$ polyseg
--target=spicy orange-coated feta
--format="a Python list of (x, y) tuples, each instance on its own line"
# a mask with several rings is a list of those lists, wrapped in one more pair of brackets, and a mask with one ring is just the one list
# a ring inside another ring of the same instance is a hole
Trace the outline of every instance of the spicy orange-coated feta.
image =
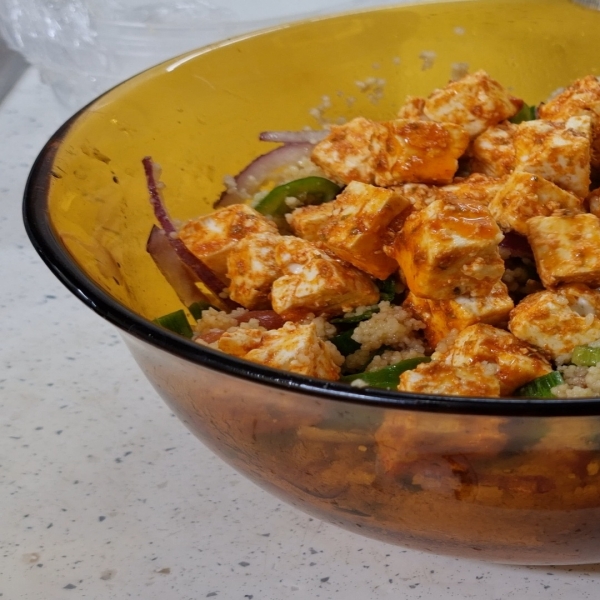
[(439, 360), (455, 367), (462, 367), (467, 368), (476, 363), (495, 364), (498, 368), (495, 376), (500, 380), (500, 394), (506, 397), (525, 384), (552, 371), (552, 367), (546, 358), (539, 350), (510, 333), (487, 324), (480, 323), (468, 327), (460, 332), (451, 345)]
[(184, 224), (178, 233), (179, 237), (190, 251), (199, 258), (218, 275), (225, 277), (227, 269), (227, 256), (232, 249), (241, 239), (250, 234), (268, 232), (277, 233), (277, 228), (275, 224), (249, 206), (242, 204), (235, 204), (218, 210), (210, 214), (192, 219)]
[(378, 303), (380, 292), (369, 276), (348, 263), (336, 259), (310, 242), (289, 236), (283, 236), (275, 247), (275, 257), (283, 275), (274, 281), (271, 290), (271, 299), (273, 310), (287, 319), (295, 320), (303, 317), (310, 313), (332, 315), (339, 314), (357, 307), (372, 305)]
[(556, 121), (536, 120), (524, 122), (518, 125), (514, 136), (515, 156), (515, 171), (521, 171), (540, 176), (573, 193), (583, 199), (589, 194), (590, 180), (591, 118), (587, 115), (571, 117), (564, 121)]
[(529, 295), (520, 302), (511, 312), (508, 329), (517, 337), (540, 349), (549, 356), (555, 359), (560, 355), (569, 354), (577, 345), (585, 345), (600, 338), (600, 293), (582, 284), (568, 284), (560, 287), (553, 291), (547, 290)]
[(374, 183), (385, 188), (403, 183), (426, 183), (443, 184), (451, 182), (458, 168), (458, 159), (463, 155), (469, 144), (469, 136), (462, 127), (451, 123), (437, 123), (419, 120), (398, 119), (382, 123), (386, 129), (387, 135), (379, 150), (375, 164)]
[(440, 191), (442, 188), (435, 186), (419, 183), (406, 183), (390, 188), (407, 199), (410, 203), (413, 209), (420, 210), (429, 204), (436, 200), (443, 199), (443, 195)]
[(507, 121), (496, 126), (490, 127), (473, 140), (469, 151), (470, 161), (470, 167), (473, 172), (482, 173), (491, 177), (500, 178), (511, 174), (515, 167), (516, 158), (514, 144), (514, 136), (517, 126)]
[(493, 79), (482, 69), (450, 83), (445, 87), (434, 91), (425, 101), (423, 112), (431, 120), (442, 122), (451, 122), (462, 126), (473, 139), (488, 128), (508, 119), (516, 114), (523, 105), (523, 101), (512, 97), (503, 87), (500, 83)]
[(552, 288), (564, 283), (583, 283), (592, 287), (600, 287), (600, 219), (591, 213), (568, 216), (533, 217), (527, 221), (529, 242), (533, 252), (538, 272), (545, 287)]
[(384, 280), (398, 269), (398, 263), (386, 254), (383, 249), (387, 238), (386, 231), (395, 218), (412, 205), (404, 196), (393, 191), (358, 182), (351, 182), (331, 205), (333, 209), (330, 219), (321, 232), (324, 243), (335, 255), (376, 278)]
[(299, 237), (312, 242), (323, 241), (321, 230), (330, 221), (334, 208), (334, 202), (326, 202), (326, 203), (315, 205), (308, 205), (297, 208), (288, 216), (287, 220), (294, 234)]
[(498, 246), (503, 236), (486, 206), (476, 202), (446, 202), (438, 200), (430, 204), (422, 210), (414, 212), (409, 216), (390, 250), (402, 269), (409, 290), (420, 297), (446, 301), (464, 295), (480, 296), (487, 295), (500, 280), (504, 271), (504, 263), (499, 254)]
[(469, 137), (462, 127), (451, 123), (436, 123), (413, 119), (400, 119), (384, 122), (376, 122), (360, 117), (344, 125), (334, 126), (327, 138), (316, 145), (312, 153), (312, 159), (332, 179), (346, 184), (355, 181), (387, 187), (408, 183), (431, 183), (442, 184), (451, 182), (458, 167), (458, 160), (464, 153), (469, 143)]
[(535, 216), (549, 216), (557, 212), (566, 215), (572, 215), (584, 212), (581, 199), (540, 176), (524, 172), (514, 172), (499, 190), (489, 205), (490, 211), (503, 231), (514, 231), (526, 236), (528, 232), (528, 220)]
[(592, 166), (596, 168), (600, 167), (600, 82), (597, 77), (590, 75), (576, 81), (559, 94), (538, 108), (538, 115), (540, 119), (556, 121), (566, 120), (572, 116), (589, 115), (592, 120), (592, 138), (591, 161)]
[(332, 126), (329, 135), (315, 146), (311, 155), (312, 161), (323, 169), (328, 176), (338, 182), (346, 184), (352, 181), (357, 181), (374, 184), (375, 166), (382, 144), (384, 145), (387, 133), (384, 127), (379, 123), (363, 117), (357, 117), (342, 125)]
[(492, 200), (503, 186), (506, 180), (487, 176), (479, 173), (475, 173), (463, 178), (455, 178), (452, 183), (437, 188), (439, 197), (444, 200), (465, 201), (473, 201), (481, 203), (488, 206)]
[(424, 114), (425, 100), (424, 98), (411, 96), (407, 96), (404, 105), (401, 106), (396, 115), (398, 119), (427, 119)]
[(238, 242), (230, 251), (227, 258), (227, 275), (230, 281), (229, 288), (229, 295), (231, 299), (248, 309), (262, 309), (270, 307), (270, 290), (272, 284), (282, 273), (275, 259), (275, 247), (280, 237), (277, 233), (266, 232), (248, 235)]
[(399, 391), (427, 394), (479, 397), (500, 397), (500, 381), (496, 375), (497, 369), (494, 365), (483, 365), (479, 363), (474, 363), (466, 367), (459, 367), (440, 361), (433, 361), (429, 363), (422, 363), (415, 369), (402, 373), (398, 387)]
[(221, 334), (216, 343), (218, 349), (228, 354), (242, 358), (246, 356), (247, 353), (261, 345), (264, 333), (264, 329), (254, 328), (233, 327)]
[(540, 119), (555, 120), (564, 120), (569, 117), (592, 113), (600, 116), (600, 82), (596, 76), (589, 75), (575, 81), (561, 92), (548, 101), (542, 104), (538, 108), (538, 115)]
[(460, 296), (451, 300), (432, 300), (418, 297), (411, 293), (407, 297), (403, 306), (415, 314), (418, 319), (425, 323), (425, 335), (430, 345), (434, 348), (453, 331), (461, 331), (466, 328), (477, 323), (483, 323), (491, 325), (505, 325), (508, 321), (510, 312), (514, 307), (514, 303), (509, 295), (505, 284), (500, 281), (492, 289), (489, 294), (480, 297)]
[(340, 366), (343, 360), (336, 347), (330, 342), (322, 340), (317, 334), (317, 329), (315, 323), (303, 324), (288, 322), (281, 329), (264, 332), (260, 346), (247, 353), (244, 358), (248, 360), (274, 368), (328, 380), (338, 380), (340, 375)]
[(340, 378), (340, 368), (343, 358), (332, 343), (322, 340), (318, 335), (315, 323), (303, 324), (287, 322), (281, 329), (267, 331), (255, 330), (239, 330), (224, 334), (219, 341), (219, 348), (230, 353), (234, 338), (238, 342), (236, 355), (251, 361), (273, 368), (334, 381)]

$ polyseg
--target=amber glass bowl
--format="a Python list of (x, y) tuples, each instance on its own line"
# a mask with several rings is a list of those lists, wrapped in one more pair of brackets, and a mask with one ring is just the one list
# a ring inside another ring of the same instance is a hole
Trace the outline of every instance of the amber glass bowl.
[(578, 77), (600, 71), (600, 13), (562, 0), (465, 0), (451, 3), (406, 5), (295, 24), (226, 42), (168, 61), (116, 87), (71, 118), (50, 140), (34, 165), (25, 195), (25, 222), (34, 246), (57, 277), (89, 307), (121, 329), (127, 345), (150, 381), (183, 422), (220, 456), (262, 486), (301, 509), (361, 534), (417, 549), (494, 561), (535, 564), (587, 563), (600, 561), (600, 400), (524, 400), (435, 397), (365, 390), (276, 371), (206, 349), (154, 325), (150, 320), (181, 307), (144, 248), (153, 220), (140, 159), (148, 155), (162, 165), (166, 201), (173, 217), (183, 220), (208, 211), (223, 188), (222, 177), (236, 172), (271, 145), (257, 140), (259, 131), (319, 127), (315, 116), (330, 122), (360, 114), (375, 119), (390, 119), (407, 94), (422, 95), (447, 82), (456, 63), (467, 63), (471, 71), (482, 68), (533, 105)]

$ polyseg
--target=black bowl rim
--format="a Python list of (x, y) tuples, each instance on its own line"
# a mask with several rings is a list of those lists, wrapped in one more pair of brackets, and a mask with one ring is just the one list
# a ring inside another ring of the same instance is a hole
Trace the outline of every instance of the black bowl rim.
[[(42, 260), (61, 283), (86, 305), (106, 320), (136, 338), (187, 361), (239, 378), (247, 379), (267, 386), (331, 400), (366, 406), (432, 412), (515, 417), (587, 416), (600, 415), (600, 398), (552, 399), (518, 398), (489, 398), (416, 394), (365, 388), (355, 388), (344, 384), (288, 373), (239, 359), (197, 344), (167, 330), (138, 315), (116, 300), (85, 276), (56, 234), (51, 222), (47, 203), (53, 172), (54, 159), (59, 147), (76, 121), (97, 101), (105, 97), (125, 81), (100, 96), (78, 111), (54, 133), (39, 153), (28, 176), (23, 198), (23, 220), (28, 237)], [(231, 39), (189, 52), (181, 56), (192, 56), (209, 49), (232, 43)], [(129, 79), (133, 79), (161, 66), (157, 65)], [(245, 39), (249, 35), (242, 35), (232, 41)], [(265, 32), (280, 29), (274, 26)]]

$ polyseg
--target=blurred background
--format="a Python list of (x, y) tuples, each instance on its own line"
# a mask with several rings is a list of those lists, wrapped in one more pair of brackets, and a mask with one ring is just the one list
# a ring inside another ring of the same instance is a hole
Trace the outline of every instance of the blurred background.
[[(0, 80), (8, 89), (25, 64), (21, 57), (39, 70), (43, 82), (49, 85), (60, 102), (69, 112), (74, 111), (117, 83), (163, 60), (222, 39), (278, 24), (282, 22), (359, 8), (403, 3), (397, 0), (305, 0), (301, 3), (282, 0), (255, 0), (243, 2), (239, 0), (0, 0), (0, 33), (12, 52), (0, 47)], [(3, 70), (10, 63), (10, 75), (3, 76)]]

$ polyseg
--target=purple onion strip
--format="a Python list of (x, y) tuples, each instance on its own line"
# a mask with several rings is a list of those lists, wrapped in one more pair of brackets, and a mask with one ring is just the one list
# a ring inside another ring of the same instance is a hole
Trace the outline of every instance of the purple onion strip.
[(152, 160), (150, 156), (142, 159), (151, 203), (156, 217), (166, 234), (171, 245), (180, 259), (194, 274), (219, 300), (229, 311), (238, 307), (237, 303), (221, 296), (226, 286), (220, 279), (206, 264), (193, 254), (177, 236), (177, 231), (168, 214), (161, 195), (157, 179), (158, 166)]
[(236, 190), (226, 190), (213, 206), (216, 208), (244, 202), (258, 191), (263, 183), (278, 169), (288, 166), (301, 160), (310, 157), (314, 145), (309, 143), (291, 143), (286, 144), (256, 158), (249, 164), (234, 178)]

